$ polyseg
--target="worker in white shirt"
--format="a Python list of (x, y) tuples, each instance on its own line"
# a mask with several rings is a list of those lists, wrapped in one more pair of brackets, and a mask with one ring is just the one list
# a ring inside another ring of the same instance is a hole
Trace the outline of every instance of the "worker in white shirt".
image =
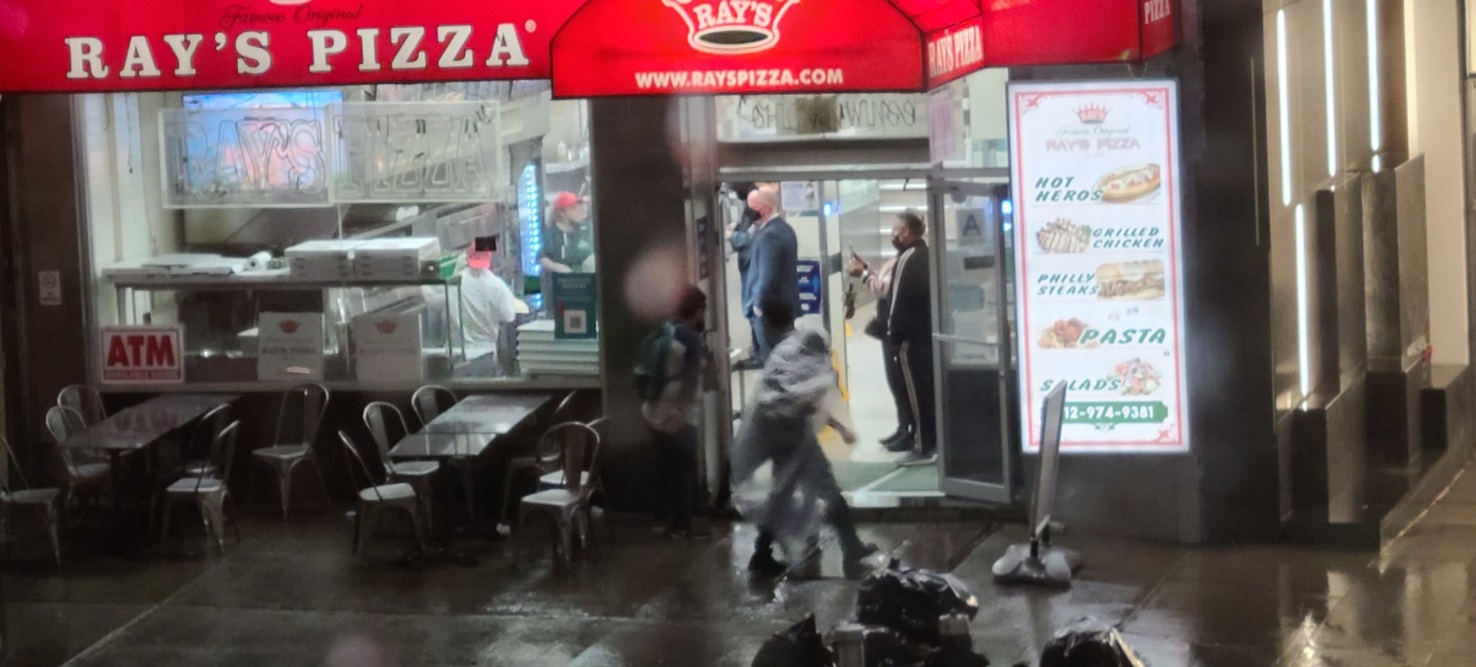
[(460, 288), (463, 315), (462, 320), (467, 360), (496, 353), (502, 325), (514, 322), (518, 313), (527, 313), (527, 306), (517, 299), (510, 288), (491, 268), (497, 241), (495, 236), (476, 238), (467, 253), (467, 269), (462, 276)]

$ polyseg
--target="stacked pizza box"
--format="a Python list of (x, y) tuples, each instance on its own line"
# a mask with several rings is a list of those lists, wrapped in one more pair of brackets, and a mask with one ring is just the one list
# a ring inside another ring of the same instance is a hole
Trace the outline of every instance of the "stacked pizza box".
[(363, 241), (343, 240), (318, 240), (306, 242), (287, 248), (284, 253), (289, 265), (291, 276), (294, 280), (315, 282), (330, 281), (347, 281), (354, 277), (352, 259), (356, 248), (361, 245)]
[(407, 238), (375, 239), (363, 242), (354, 249), (353, 266), (354, 278), (362, 280), (416, 280), (422, 276), (425, 264), (437, 260), (441, 251), (439, 239), (432, 237), (411, 237)]
[(517, 342), (518, 360), (521, 371), (529, 375), (585, 375), (596, 376), (600, 374), (598, 338), (580, 339), (556, 339), (554, 321), (549, 318), (526, 323), (518, 328)]

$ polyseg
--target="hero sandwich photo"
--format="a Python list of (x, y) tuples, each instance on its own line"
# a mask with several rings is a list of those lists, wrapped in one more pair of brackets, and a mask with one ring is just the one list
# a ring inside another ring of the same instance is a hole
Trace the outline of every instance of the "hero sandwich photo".
[(1155, 259), (1123, 262), (1114, 262), (1101, 265), (1096, 272), (1096, 278), (1099, 288), (1098, 296), (1103, 299), (1124, 300), (1146, 300), (1163, 298), (1165, 291), (1164, 261)]

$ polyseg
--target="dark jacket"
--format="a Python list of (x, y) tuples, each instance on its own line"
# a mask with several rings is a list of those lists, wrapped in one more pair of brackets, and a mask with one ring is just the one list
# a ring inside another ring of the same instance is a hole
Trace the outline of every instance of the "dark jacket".
[(903, 252), (899, 258), (892, 284), (887, 325), (889, 338), (896, 345), (909, 341), (915, 345), (931, 345), (932, 319), (929, 260), (929, 248), (925, 243), (919, 242)]
[(745, 206), (744, 210), (739, 221), (736, 225), (730, 239), (730, 243), (737, 256), (740, 271), (740, 275), (746, 275), (751, 264), (751, 237), (754, 231), (753, 224), (758, 216), (758, 212)]
[(797, 266), (798, 241), (794, 229), (782, 218), (775, 218), (750, 235), (751, 261), (749, 270), (743, 278), (742, 301), (745, 316), (753, 316), (766, 296), (777, 295), (791, 305), (797, 316), (801, 311)]

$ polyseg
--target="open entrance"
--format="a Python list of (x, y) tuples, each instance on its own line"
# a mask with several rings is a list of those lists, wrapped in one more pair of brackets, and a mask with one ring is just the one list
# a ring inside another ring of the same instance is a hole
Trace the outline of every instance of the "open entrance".
[[(719, 192), (724, 220), (742, 232), (746, 195), (756, 187), (773, 188), (779, 195), (783, 216), (796, 233), (801, 316), (796, 326), (827, 331), (848, 415), (859, 440), (847, 446), (837, 432), (826, 429), (820, 440), (842, 489), (855, 504), (887, 506), (909, 498), (940, 498), (946, 495), (1009, 503), (1011, 435), (1010, 416), (1012, 289), (1007, 265), (1005, 185), (970, 185), (965, 191), (932, 189), (925, 172), (884, 177), (819, 180), (728, 181)], [(911, 365), (898, 358), (898, 348), (885, 344), (872, 320), (890, 318), (897, 250), (892, 237), (903, 214), (919, 215), (926, 224), (926, 307), (910, 309), (921, 320)], [(752, 324), (743, 302), (746, 257), (725, 242), (723, 267), (732, 413), (737, 419), (752, 401), (762, 370), (750, 362), (758, 354)], [(869, 270), (859, 279), (848, 271), (853, 255)], [(923, 445), (930, 434), (934, 448)]]

